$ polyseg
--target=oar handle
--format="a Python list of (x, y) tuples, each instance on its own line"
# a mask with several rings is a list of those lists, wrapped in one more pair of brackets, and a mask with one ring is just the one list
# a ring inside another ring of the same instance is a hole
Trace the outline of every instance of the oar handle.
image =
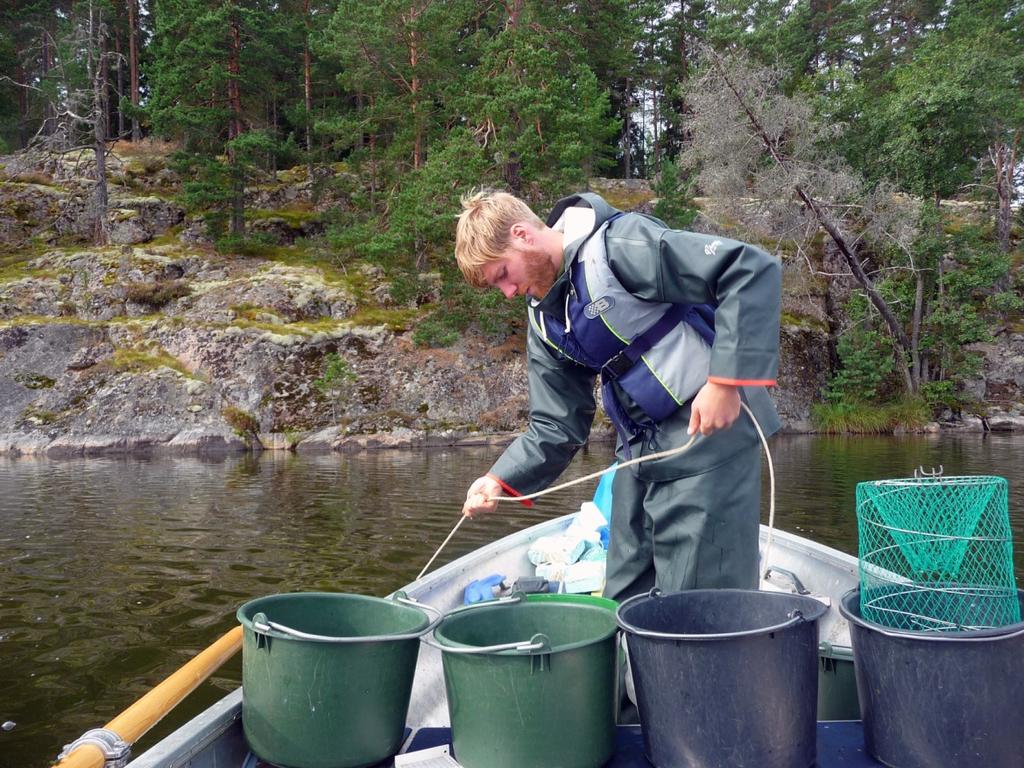
[[(107, 724), (104, 730), (113, 734), (129, 745), (136, 741), (173, 709), (175, 705), (238, 651), (242, 643), (242, 628), (239, 624), (184, 665)], [(56, 768), (103, 768), (106, 761), (105, 750), (92, 738), (75, 747), (73, 743), (64, 751)]]

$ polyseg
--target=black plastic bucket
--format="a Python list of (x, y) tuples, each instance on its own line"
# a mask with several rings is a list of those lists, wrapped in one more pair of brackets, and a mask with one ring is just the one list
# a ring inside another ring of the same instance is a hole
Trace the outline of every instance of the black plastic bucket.
[(818, 621), (828, 607), (813, 598), (791, 594), (745, 590), (717, 589), (664, 594), (656, 591), (626, 600), (618, 610), (618, 623), (628, 634), (628, 647), (647, 759), (659, 768), (809, 768), (816, 760), (816, 711), (818, 668)]
[[(894, 768), (963, 768), (967, 766), (990, 768), (1024, 765), (1024, 728), (1021, 724), (1024, 700), (1024, 622), (991, 629), (966, 632), (917, 632), (891, 629), (861, 618), (859, 589), (853, 589), (844, 596), (839, 609), (850, 624), (857, 684), (867, 748), (873, 757)], [(1024, 608), (1024, 591), (1018, 591), (1018, 599)]]
[[(298, 593), (273, 595), (250, 601), (239, 608), (236, 614), (243, 626), (243, 731), (252, 752), (266, 762), (286, 768), (357, 768), (376, 764), (398, 752), (401, 747), (421, 636), (433, 629), (442, 618), (437, 611), (400, 595), (387, 599), (340, 593)], [(433, 622), (423, 611), (435, 614)]]

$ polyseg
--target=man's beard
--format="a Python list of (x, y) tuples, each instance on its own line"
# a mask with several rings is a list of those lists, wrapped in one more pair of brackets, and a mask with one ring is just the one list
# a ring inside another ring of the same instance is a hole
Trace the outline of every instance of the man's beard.
[(552, 287), (558, 276), (558, 270), (551, 260), (549, 256), (538, 250), (529, 252), (524, 255), (524, 274), (528, 283), (528, 294), (536, 299), (542, 299)]

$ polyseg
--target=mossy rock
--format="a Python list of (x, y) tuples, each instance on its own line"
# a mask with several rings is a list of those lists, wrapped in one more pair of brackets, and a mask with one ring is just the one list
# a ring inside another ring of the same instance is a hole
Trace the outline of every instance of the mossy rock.
[(294, 166), (294, 167), (278, 171), (276, 175), (277, 180), (282, 184), (291, 185), (299, 184), (307, 181), (309, 177), (307, 166), (304, 165)]
[(189, 378), (193, 378), (192, 374), (175, 358), (164, 350), (159, 348), (148, 350), (125, 348), (120, 348), (115, 350), (113, 357), (98, 364), (97, 368), (105, 368), (120, 373), (143, 373), (157, 370), (161, 368), (166, 368)]
[(116, 209), (110, 209), (109, 216), (112, 223), (120, 223), (139, 218), (139, 211), (131, 208), (118, 208)]
[(61, 414), (48, 410), (40, 408), (34, 405), (30, 405), (22, 412), (19, 420), (37, 426), (51, 425), (59, 421), (61, 417)]
[(26, 388), (31, 390), (46, 389), (52, 388), (56, 383), (55, 379), (49, 377), (39, 373), (31, 372), (20, 372), (13, 376), (14, 380)]
[(827, 333), (828, 329), (827, 323), (814, 317), (787, 312), (781, 313), (781, 325), (784, 327), (794, 327), (802, 329), (820, 330)]
[(299, 228), (304, 224), (311, 221), (318, 221), (322, 218), (321, 213), (304, 206), (296, 205), (288, 208), (278, 209), (255, 209), (247, 212), (247, 217), (250, 221), (267, 220), (280, 220), (294, 228)]
[(591, 189), (602, 197), (611, 205), (619, 210), (628, 211), (636, 210), (653, 201), (656, 197), (646, 181), (636, 180), (601, 179), (591, 179), (590, 184)]

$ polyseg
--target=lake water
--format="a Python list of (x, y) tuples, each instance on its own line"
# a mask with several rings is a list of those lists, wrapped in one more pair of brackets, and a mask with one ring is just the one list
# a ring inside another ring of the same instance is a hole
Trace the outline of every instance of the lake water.
[[(55, 460), (0, 458), (0, 720), (15, 722), (13, 729), (0, 732), (0, 768), (43, 768), (69, 742), (89, 728), (99, 727), (235, 624), (235, 608), (252, 597), (287, 591), (332, 590), (384, 595), (413, 579), (456, 522), (467, 485), (490, 466), (499, 449), (396, 451), (310, 457), (267, 453), (259, 457)], [(946, 474), (997, 474), (1009, 479), (1019, 581), (1024, 574), (1024, 435), (870, 438), (780, 437), (771, 441), (778, 481), (777, 526), (852, 553), (856, 550), (854, 487), (861, 480), (908, 476), (917, 466), (944, 468)], [(503, 505), (498, 515), (464, 524), (435, 566), (541, 519), (572, 511), (593, 494), (594, 482), (547, 497), (532, 513), (517, 505)], [(237, 656), (139, 744), (145, 747), (239, 684), (241, 661)], [(578, 457), (564, 479), (599, 470), (610, 461), (612, 445), (597, 443)]]

